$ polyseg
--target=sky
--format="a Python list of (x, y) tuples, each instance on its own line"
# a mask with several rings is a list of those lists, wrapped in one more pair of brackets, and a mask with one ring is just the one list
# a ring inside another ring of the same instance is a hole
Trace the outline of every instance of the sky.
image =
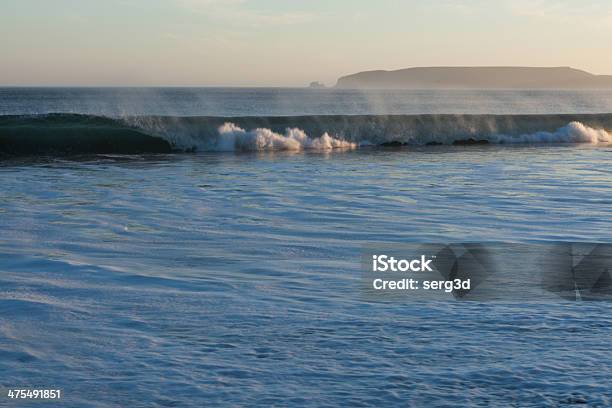
[(464, 1), (432, 0), (116, 0), (0, 0), (0, 85), (19, 86), (304, 86), (315, 80), (332, 86), (340, 76), (365, 70), (384, 69), (388, 70), (419, 66), (570, 66), (598, 74), (612, 74), (612, 3), (608, 0), (468, 0)]

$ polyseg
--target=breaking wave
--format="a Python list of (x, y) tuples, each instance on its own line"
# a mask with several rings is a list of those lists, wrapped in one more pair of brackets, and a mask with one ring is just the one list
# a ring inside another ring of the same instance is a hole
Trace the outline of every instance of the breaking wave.
[(357, 147), (359, 145), (343, 140), (334, 138), (326, 132), (322, 136), (315, 138), (309, 137), (303, 130), (296, 128), (288, 128), (283, 135), (266, 128), (258, 128), (253, 130), (247, 131), (231, 122), (227, 122), (218, 128), (218, 139), (214, 150), (223, 151), (247, 151), (288, 150), (297, 151), (305, 149), (325, 150), (341, 148), (348, 149)]
[(46, 114), (22, 116), (0, 116), (0, 153), (21, 155), (54, 154), (80, 154), (115, 153), (119, 154), (160, 153), (183, 151), (246, 151), (351, 149), (366, 145), (394, 146), (490, 144), (585, 143), (596, 144), (612, 144), (612, 114), (546, 115), (338, 115), (259, 117), (202, 117), (134, 116), (115, 118), (74, 114)]
[(493, 143), (506, 144), (504, 143), (526, 144), (549, 143), (573, 143), (608, 144), (612, 143), (612, 133), (600, 128), (592, 128), (578, 121), (574, 121), (560, 128), (553, 132), (541, 131), (533, 133), (521, 134), (517, 136), (507, 135), (492, 135), (490, 141)]

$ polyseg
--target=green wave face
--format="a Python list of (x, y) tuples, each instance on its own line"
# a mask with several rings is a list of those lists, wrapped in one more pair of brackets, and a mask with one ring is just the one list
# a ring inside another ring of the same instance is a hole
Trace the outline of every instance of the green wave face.
[(152, 153), (169, 153), (172, 149), (170, 143), (163, 139), (149, 134), (141, 130), (128, 126), (120, 120), (86, 115), (66, 114), (53, 114), (33, 116), (6, 116), (0, 117), (0, 153), (6, 155), (84, 154), (129, 154)]

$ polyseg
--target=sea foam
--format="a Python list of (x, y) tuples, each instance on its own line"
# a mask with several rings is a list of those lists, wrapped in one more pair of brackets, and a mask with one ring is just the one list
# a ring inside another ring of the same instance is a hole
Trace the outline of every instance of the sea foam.
[(327, 132), (319, 137), (312, 138), (303, 130), (296, 128), (287, 128), (284, 134), (277, 133), (267, 128), (258, 128), (248, 131), (231, 122), (227, 122), (218, 128), (219, 137), (215, 145), (215, 150), (222, 151), (257, 151), (280, 150), (298, 151), (307, 149), (318, 150), (341, 149), (353, 149), (357, 147), (357, 143), (350, 142), (330, 136)]
[(528, 133), (515, 136), (509, 135), (492, 135), (489, 142), (503, 144), (508, 143), (525, 144), (548, 143), (575, 143), (606, 144), (612, 143), (612, 134), (604, 129), (598, 129), (590, 127), (578, 121), (573, 121), (553, 132), (541, 131), (532, 133)]

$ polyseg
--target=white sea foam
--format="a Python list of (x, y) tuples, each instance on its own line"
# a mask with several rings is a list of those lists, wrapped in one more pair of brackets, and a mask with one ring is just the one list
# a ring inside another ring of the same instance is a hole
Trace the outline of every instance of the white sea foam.
[(127, 119), (130, 125), (142, 129), (149, 134), (162, 137), (178, 150), (199, 151), (266, 151), (283, 150), (294, 151), (309, 150), (354, 149), (361, 146), (376, 145), (395, 142), (415, 146), (433, 144), (451, 145), (463, 141), (484, 141), (494, 144), (544, 144), (567, 143), (612, 144), (612, 133), (604, 128), (609, 119), (587, 117), (585, 121), (571, 120), (564, 122), (556, 116), (515, 117), (509, 116), (418, 115), (401, 117), (380, 117), (376, 116), (358, 117), (331, 117), (321, 116), (288, 118), (284, 121), (274, 118), (238, 118), (221, 122), (211, 118), (188, 118), (158, 117)]
[(333, 137), (326, 133), (319, 137), (312, 138), (306, 134), (303, 130), (296, 128), (287, 128), (285, 134), (280, 134), (266, 128), (258, 128), (248, 131), (230, 122), (227, 122), (218, 128), (219, 136), (215, 147), (217, 151), (258, 151), (283, 150), (298, 151), (308, 149), (319, 150), (340, 149), (352, 149), (357, 147), (357, 144)]
[(523, 144), (546, 143), (575, 143), (606, 144), (612, 143), (612, 134), (604, 129), (597, 129), (587, 126), (580, 122), (575, 121), (552, 132), (541, 131), (533, 133), (523, 134), (517, 136), (507, 135), (492, 135), (489, 141), (492, 143), (498, 143), (502, 144), (509, 143)]
[[(231, 122), (227, 122), (218, 129), (219, 136), (212, 150), (223, 151), (247, 151), (290, 150), (297, 151), (307, 149), (323, 150), (339, 148), (352, 149), (373, 144), (367, 140), (353, 136), (354, 142), (330, 136), (327, 132), (317, 138), (311, 138), (303, 130), (296, 128), (288, 128), (283, 135), (266, 128), (258, 128), (248, 131)], [(493, 144), (525, 144), (568, 143), (612, 144), (612, 134), (604, 129), (598, 129), (587, 126), (580, 122), (574, 121), (552, 132), (544, 131), (515, 135), (492, 133), (488, 135), (482, 135), (478, 137)], [(451, 144), (458, 140), (465, 140), (465, 136), (449, 137), (432, 133), (426, 140), (446, 144)], [(401, 135), (390, 135), (400, 142), (408, 144), (419, 144), (418, 141)]]

